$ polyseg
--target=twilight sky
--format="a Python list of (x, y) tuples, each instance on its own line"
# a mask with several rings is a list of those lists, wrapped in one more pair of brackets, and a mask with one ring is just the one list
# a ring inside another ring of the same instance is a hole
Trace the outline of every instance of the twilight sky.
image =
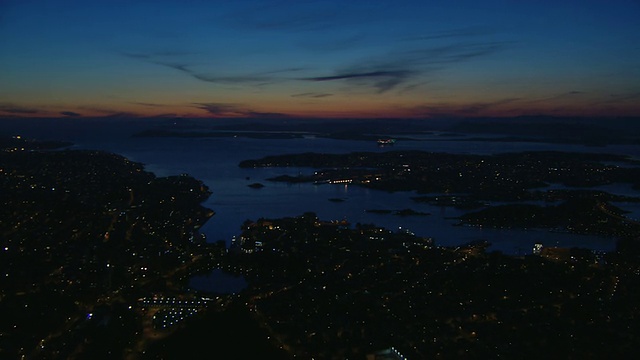
[(436, 1), (360, 1), (136, 0), (0, 0), (0, 117), (65, 116), (90, 116), (277, 117), (287, 115), (299, 117), (408, 117), (419, 118), (532, 115), (537, 114), (568, 116), (640, 116), (640, 0)]

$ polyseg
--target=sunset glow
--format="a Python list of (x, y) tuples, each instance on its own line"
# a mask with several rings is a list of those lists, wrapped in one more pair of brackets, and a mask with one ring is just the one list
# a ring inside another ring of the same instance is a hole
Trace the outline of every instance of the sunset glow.
[(395, 117), (422, 118), (539, 115), (570, 116), (640, 116), (640, 4), (636, 1), (581, 1), (543, 2), (463, 1), (449, 2), (283, 1), (273, 2), (255, 1), (11, 1), (0, 1), (0, 117)]

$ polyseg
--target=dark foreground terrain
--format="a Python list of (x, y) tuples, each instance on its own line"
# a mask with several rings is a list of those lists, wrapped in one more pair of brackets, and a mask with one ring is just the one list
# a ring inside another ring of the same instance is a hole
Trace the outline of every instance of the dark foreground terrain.
[[(196, 231), (213, 213), (199, 204), (210, 195), (208, 188), (188, 175), (157, 179), (140, 165), (116, 155), (87, 151), (45, 151), (14, 141), (0, 153), (0, 192), (4, 205), (0, 220), (0, 358), (61, 359), (129, 358), (134, 359), (177, 359), (196, 355), (201, 358), (280, 358), (359, 359), (392, 347), (410, 359), (437, 358), (622, 358), (633, 353), (640, 340), (640, 232), (615, 209), (608, 206), (606, 195), (559, 195), (563, 201), (596, 197), (594, 214), (626, 230), (608, 235), (618, 238), (618, 250), (606, 254), (583, 249), (538, 248), (535, 253), (520, 258), (486, 251), (491, 239), (456, 247), (440, 247), (431, 240), (406, 232), (393, 232), (371, 224), (357, 224), (318, 218), (311, 212), (292, 218), (247, 220), (229, 249), (222, 244), (207, 243)], [(238, 294), (205, 294), (186, 289), (188, 276), (214, 268), (245, 276), (248, 286)], [(567, 172), (560, 181), (603, 181), (615, 174), (617, 181), (634, 181), (614, 166), (573, 158), (571, 164), (587, 164)], [(476, 174), (468, 159), (461, 163), (451, 162), (435, 183), (469, 187), (473, 182), (459, 179)], [(517, 187), (501, 193), (493, 182), (510, 183), (512, 175), (486, 179), (487, 195), (512, 195)], [(519, 226), (516, 220), (535, 213), (537, 209), (510, 210), (509, 226)], [(389, 169), (406, 170), (406, 157), (400, 162), (385, 161)], [(594, 174), (593, 180), (578, 176), (586, 172)], [(525, 182), (522, 194), (533, 193)], [(495, 159), (483, 159), (496, 167)]]

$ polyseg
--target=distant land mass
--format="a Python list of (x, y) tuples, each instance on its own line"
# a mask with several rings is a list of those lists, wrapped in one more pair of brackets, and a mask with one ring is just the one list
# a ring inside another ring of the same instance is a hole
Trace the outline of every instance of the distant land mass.
[(418, 140), (413, 135), (434, 135), (427, 141), (465, 141), (541, 142), (575, 144), (598, 146), (617, 144), (640, 144), (640, 117), (564, 117), (542, 116), (522, 116), (518, 117), (403, 119), (399, 118), (379, 119), (355, 119), (275, 118), (266, 119), (254, 118), (190, 118), (168, 117), (138, 118), (134, 117), (110, 118), (0, 118), (0, 135), (11, 136), (28, 129), (42, 139), (47, 139), (52, 135), (48, 129), (65, 130), (70, 132), (104, 130), (104, 136), (117, 131), (131, 131), (132, 137), (245, 137), (269, 139), (293, 139), (308, 136), (314, 136), (338, 139), (371, 141), (381, 137), (392, 136), (400, 140)]
[(563, 118), (543, 117), (521, 117), (513, 119), (496, 119), (486, 118), (460, 121), (452, 125), (448, 130), (452, 131), (475, 134), (495, 134), (506, 135), (501, 141), (528, 141), (579, 144), (595, 146), (601, 146), (615, 144), (640, 144), (640, 118), (606, 119)]
[[(469, 141), (541, 142), (572, 144), (582, 144), (590, 146), (602, 146), (616, 144), (640, 144), (640, 118), (566, 118), (539, 116), (524, 116), (512, 118), (426, 119), (421, 120), (409, 119), (384, 119), (298, 120), (294, 119), (261, 121), (246, 119), (218, 125), (215, 120), (183, 123), (183, 120), (140, 131), (133, 135), (137, 137), (241, 137), (270, 139), (291, 139), (311, 136), (347, 140), (375, 140), (381, 137), (392, 135), (407, 140), (420, 140), (410, 135), (438, 133), (439, 141), (455, 140), (459, 142), (462, 135), (478, 134), (484, 136), (461, 139)], [(429, 141), (435, 141), (432, 137)]]

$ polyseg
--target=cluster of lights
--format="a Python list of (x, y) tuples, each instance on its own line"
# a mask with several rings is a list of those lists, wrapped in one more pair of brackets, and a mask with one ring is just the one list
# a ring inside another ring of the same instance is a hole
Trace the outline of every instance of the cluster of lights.
[[(158, 325), (162, 328), (166, 328), (175, 325), (186, 318), (195, 314), (199, 311), (193, 307), (188, 309), (184, 309), (164, 311), (158, 315), (157, 313), (153, 318), (156, 323), (160, 322)], [(157, 320), (157, 316), (161, 316), (161, 320)]]
[(353, 182), (353, 180), (351, 179), (342, 179), (338, 180), (330, 180), (329, 183), (334, 184), (348, 184)]
[(203, 298), (196, 300), (181, 300), (174, 298), (156, 298), (150, 299), (144, 298), (139, 300), (143, 306), (158, 306), (181, 307), (192, 307), (205, 306), (211, 299), (207, 298)]
[(533, 249), (533, 254), (541, 254), (543, 247), (544, 246), (540, 243), (535, 243)]
[(391, 350), (399, 359), (404, 360), (408, 360), (405, 356), (401, 354), (398, 350), (393, 347), (391, 347)]

